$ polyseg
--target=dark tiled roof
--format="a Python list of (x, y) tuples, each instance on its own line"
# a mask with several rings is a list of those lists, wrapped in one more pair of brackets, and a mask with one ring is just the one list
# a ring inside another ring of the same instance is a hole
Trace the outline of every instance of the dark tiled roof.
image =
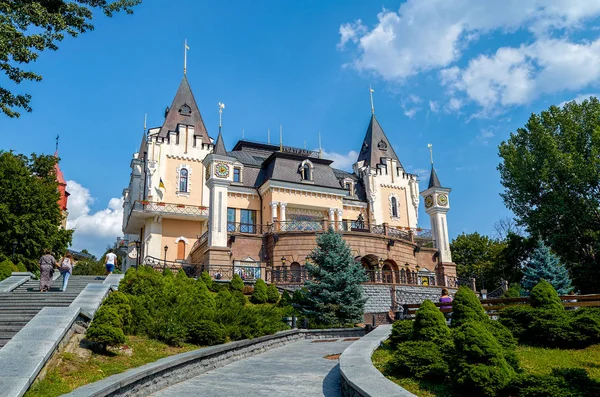
[(269, 156), (261, 157), (254, 154), (243, 151), (232, 151), (228, 152), (228, 156), (236, 158), (239, 162), (247, 166), (260, 167), (265, 160)]
[(442, 186), (439, 180), (436, 172), (432, 164), (431, 172), (429, 182), (428, 188), (437, 187), (442, 187)]
[(354, 173), (350, 173), (343, 170), (332, 168), (333, 171), (335, 175), (338, 179), (350, 178), (354, 180), (358, 180), (359, 179)]
[(194, 135), (202, 138), (203, 143), (208, 144), (212, 143), (209, 137), (201, 115), (188, 82), (186, 76), (184, 75), (171, 106), (168, 111), (164, 122), (159, 132), (159, 137), (167, 137), (169, 131), (176, 131), (178, 123), (194, 127)]
[(227, 154), (227, 150), (226, 152), (221, 132), (219, 131), (218, 137), (214, 147), (213, 153), (216, 154), (226, 156)]
[(365, 160), (365, 165), (374, 167), (381, 162), (381, 158), (390, 158), (396, 160), (401, 168), (402, 165), (391, 144), (374, 115), (372, 115), (359, 156), (357, 161)]

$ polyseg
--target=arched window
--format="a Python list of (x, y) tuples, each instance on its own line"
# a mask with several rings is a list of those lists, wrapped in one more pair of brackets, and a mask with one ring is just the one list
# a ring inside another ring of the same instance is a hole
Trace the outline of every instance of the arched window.
[(302, 180), (307, 181), (312, 181), (313, 175), (312, 176), (313, 164), (308, 160), (304, 160), (301, 165), (300, 167), (300, 171)]
[(177, 260), (185, 260), (185, 241), (181, 240), (177, 243)]
[(188, 170), (184, 168), (180, 170), (179, 187), (179, 191), (182, 192), (187, 192), (188, 190)]
[(394, 197), (392, 196), (390, 200), (391, 200), (391, 209), (392, 217), (398, 217), (398, 210), (397, 201), (396, 197)]

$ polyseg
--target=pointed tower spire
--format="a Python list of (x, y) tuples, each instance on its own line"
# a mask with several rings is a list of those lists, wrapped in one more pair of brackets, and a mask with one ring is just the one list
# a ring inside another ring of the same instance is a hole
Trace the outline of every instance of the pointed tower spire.
[(372, 114), (370, 120), (360, 153), (357, 161), (365, 161), (364, 165), (367, 166), (374, 167), (381, 162), (382, 157), (395, 160), (400, 167), (403, 167), (393, 148), (374, 114)]
[(435, 188), (442, 187), (442, 186), (439, 180), (436, 172), (432, 163), (431, 168), (431, 172), (429, 181), (428, 188)]
[(215, 154), (222, 155), (226, 156), (227, 154), (221, 132), (220, 131), (216, 141), (213, 152)]

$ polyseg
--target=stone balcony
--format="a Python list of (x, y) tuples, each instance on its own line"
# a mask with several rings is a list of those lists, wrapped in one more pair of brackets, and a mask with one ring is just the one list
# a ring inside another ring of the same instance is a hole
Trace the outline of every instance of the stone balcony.
[(138, 233), (140, 229), (144, 224), (145, 219), (150, 217), (159, 216), (171, 219), (192, 220), (204, 221), (208, 219), (209, 211), (208, 207), (193, 205), (170, 203), (147, 201), (135, 201), (131, 207), (130, 211), (127, 218), (126, 226), (124, 230), (125, 233)]

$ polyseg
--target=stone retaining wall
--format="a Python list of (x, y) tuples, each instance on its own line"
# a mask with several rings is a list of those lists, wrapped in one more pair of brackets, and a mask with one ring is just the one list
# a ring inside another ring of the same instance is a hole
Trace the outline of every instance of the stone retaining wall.
[[(381, 284), (366, 284), (363, 285), (367, 299), (365, 306), (365, 321), (369, 323), (368, 318), (370, 318), (372, 313), (388, 313), (393, 306), (392, 296), (395, 296), (395, 301), (396, 307), (400, 307), (404, 304), (419, 304), (428, 299), (437, 303), (441, 295), (441, 291), (443, 287), (416, 286)], [(455, 293), (456, 289), (449, 288), (451, 295)]]
[(342, 354), (340, 358), (341, 389), (342, 393), (342, 397), (387, 397), (391, 396), (404, 397), (417, 397), (384, 377), (382, 373), (374, 367), (371, 358), (372, 354), (380, 345), (383, 341), (387, 340), (391, 332), (391, 325), (382, 325), (377, 328), (348, 347)]
[(199, 375), (206, 372), (226, 365), (232, 362), (261, 353), (269, 349), (277, 347), (303, 339), (323, 339), (364, 336), (364, 329), (360, 328), (351, 329), (295, 330), (283, 331), (274, 335), (270, 335), (248, 340), (237, 341), (221, 345), (208, 347), (161, 359), (153, 363), (148, 364), (79, 388), (65, 396), (73, 397), (144, 396)]

